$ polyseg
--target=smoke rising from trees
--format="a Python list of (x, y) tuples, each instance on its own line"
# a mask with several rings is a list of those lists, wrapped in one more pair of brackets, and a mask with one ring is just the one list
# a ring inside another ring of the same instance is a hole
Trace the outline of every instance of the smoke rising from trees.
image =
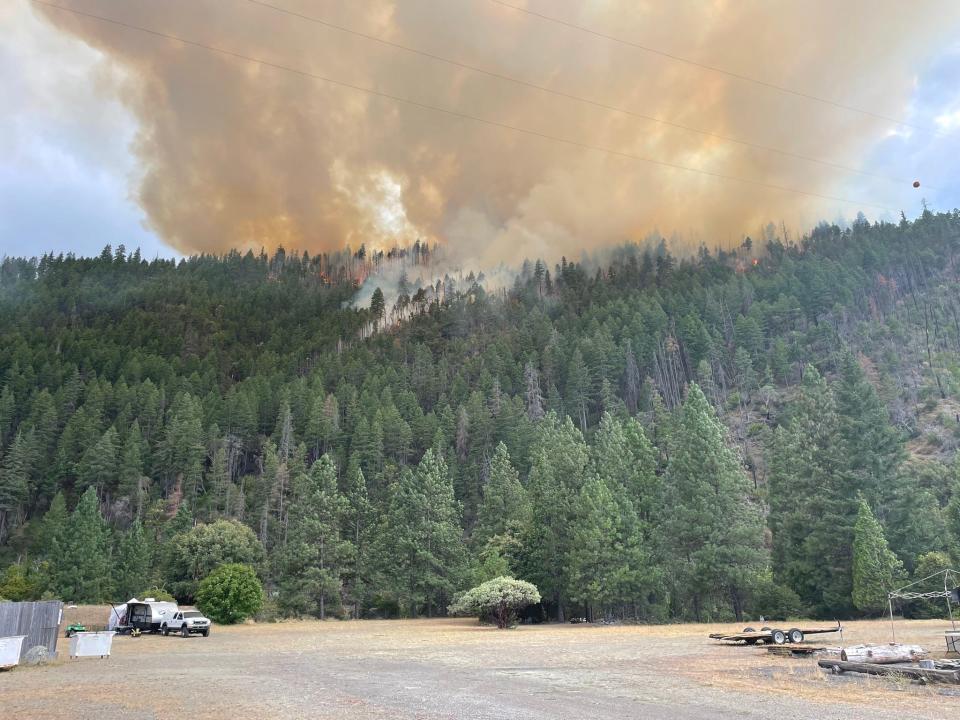
[[(96, 88), (107, 97), (119, 96), (140, 124), (133, 150), (143, 165), (132, 189), (154, 230), (179, 252), (220, 252), (232, 247), (320, 250), (424, 241), (448, 244), (467, 266), (482, 267), (523, 257), (577, 256), (582, 249), (641, 239), (655, 229), (710, 246), (729, 245), (771, 220), (804, 229), (822, 217), (854, 216), (857, 207), (656, 166), (448, 116), (37, 5), (48, 21), (104, 53)], [(482, 0), (375, 0), (359, 3), (276, 0), (283, 7), (395, 42), (572, 94), (717, 133), (857, 167), (875, 142), (896, 129), (890, 123), (794, 97), (560, 27)], [(718, 173), (898, 207), (916, 196), (893, 184), (850, 185), (847, 173), (599, 109), (390, 48), (239, 0), (170, 0), (164, 3), (63, 0), (65, 5), (385, 93), (574, 141)], [(960, 7), (941, 1), (916, 14), (898, 3), (851, 0), (840, 9), (830, 4), (748, 2), (726, 3), (534, 2), (529, 7), (700, 61), (904, 119), (916, 71), (948, 38)]]

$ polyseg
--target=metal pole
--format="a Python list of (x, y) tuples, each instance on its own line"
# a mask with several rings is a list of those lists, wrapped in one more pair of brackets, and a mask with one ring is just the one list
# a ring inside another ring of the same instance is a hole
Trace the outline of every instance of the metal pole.
[(892, 636), (892, 640), (895, 644), (896, 640), (895, 633), (894, 618), (892, 606), (892, 596), (888, 593), (888, 601), (890, 614), (891, 628)]
[(956, 623), (952, 614), (951, 601), (950, 593), (947, 587), (948, 579), (951, 571), (948, 570), (944, 572), (944, 583), (945, 601), (947, 606), (949, 619), (950, 619), (953, 631), (956, 631)]

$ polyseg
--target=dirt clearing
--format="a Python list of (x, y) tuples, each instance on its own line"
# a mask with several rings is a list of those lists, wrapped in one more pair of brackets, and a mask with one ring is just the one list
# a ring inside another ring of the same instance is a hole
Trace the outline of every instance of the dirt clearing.
[[(705, 638), (710, 631), (743, 628), (722, 625), (622, 626), (561, 625), (527, 626), (500, 632), (468, 620), (420, 620), (416, 621), (306, 622), (215, 627), (211, 637), (116, 637), (111, 659), (59, 660), (47, 666), (0, 673), (0, 716), (14, 718), (190, 718), (194, 719), (235, 718), (523, 718), (647, 718), (847, 718), (941, 718), (953, 713), (960, 699), (957, 688), (923, 687), (884, 678), (833, 676), (816, 667), (816, 660), (772, 657), (761, 648), (724, 646)], [(943, 649), (943, 621), (897, 622), (897, 640)], [(843, 637), (848, 644), (889, 641), (890, 624), (877, 621), (847, 623)], [(839, 645), (839, 636), (817, 636), (817, 644)], [(68, 645), (63, 640), (59, 654), (65, 658)]]

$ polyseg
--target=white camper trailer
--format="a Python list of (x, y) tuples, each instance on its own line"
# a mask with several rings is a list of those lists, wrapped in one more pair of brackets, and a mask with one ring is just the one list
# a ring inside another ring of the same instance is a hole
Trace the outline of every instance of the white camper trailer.
[(159, 632), (162, 626), (176, 614), (179, 608), (175, 602), (158, 601), (153, 598), (147, 598), (141, 601), (133, 598), (125, 604), (116, 606), (111, 611), (108, 629), (127, 628), (136, 628), (143, 632)]

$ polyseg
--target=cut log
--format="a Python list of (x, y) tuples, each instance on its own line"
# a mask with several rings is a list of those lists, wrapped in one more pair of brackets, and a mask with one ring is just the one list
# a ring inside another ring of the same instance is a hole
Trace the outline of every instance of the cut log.
[(844, 648), (841, 654), (841, 659), (845, 661), (884, 664), (906, 662), (914, 662), (927, 657), (929, 653), (921, 646), (891, 643), (886, 645), (861, 645)]
[(960, 671), (952, 670), (925, 669), (909, 666), (882, 665), (874, 663), (863, 663), (840, 661), (833, 659), (820, 659), (817, 664), (822, 668), (829, 669), (835, 673), (852, 672), (889, 676), (897, 676), (929, 682), (960, 684)]

